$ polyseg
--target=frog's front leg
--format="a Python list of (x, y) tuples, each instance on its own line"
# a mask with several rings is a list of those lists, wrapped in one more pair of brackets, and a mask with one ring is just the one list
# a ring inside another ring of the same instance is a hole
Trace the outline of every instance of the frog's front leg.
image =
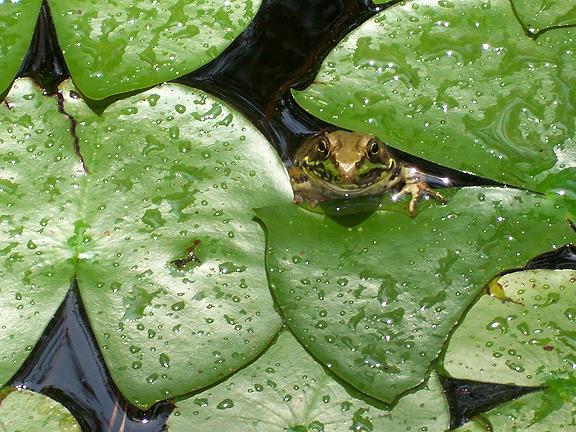
[(308, 177), (300, 167), (293, 166), (289, 166), (287, 170), (290, 180), (292, 184), (297, 183), (297, 184), (302, 183), (303, 183), (309, 180)]
[(294, 195), (293, 202), (294, 204), (306, 203), (313, 208), (317, 206), (318, 202), (311, 187), (308, 175), (306, 175), (302, 169), (293, 165), (292, 167), (288, 168), (288, 172), (293, 190)]
[(402, 175), (405, 183), (401, 190), (392, 197), (396, 200), (404, 195), (411, 195), (411, 199), (409, 205), (409, 214), (411, 218), (415, 217), (417, 203), (420, 197), (425, 193), (440, 202), (446, 203), (447, 199), (442, 195), (434, 190), (421, 178), (421, 174), (414, 168), (402, 167)]

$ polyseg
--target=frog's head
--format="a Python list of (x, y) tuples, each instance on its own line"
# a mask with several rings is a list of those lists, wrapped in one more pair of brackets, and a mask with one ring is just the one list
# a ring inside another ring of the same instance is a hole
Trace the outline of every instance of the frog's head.
[(323, 132), (313, 136), (305, 141), (298, 149), (294, 158), (295, 165), (301, 167), (312, 182), (321, 182), (332, 189), (350, 191), (368, 188), (377, 183), (388, 180), (396, 165), (385, 144), (372, 135), (361, 133), (338, 130), (339, 131)]

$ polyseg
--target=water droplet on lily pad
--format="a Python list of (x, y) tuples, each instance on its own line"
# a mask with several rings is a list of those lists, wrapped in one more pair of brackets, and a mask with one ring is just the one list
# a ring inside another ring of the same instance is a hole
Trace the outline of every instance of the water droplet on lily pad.
[(238, 273), (243, 272), (246, 270), (246, 266), (239, 266), (231, 262), (224, 262), (218, 266), (219, 268), (219, 272), (222, 274), (227, 274), (231, 273), (238, 272)]
[(502, 317), (497, 317), (489, 323), (486, 327), (487, 330), (499, 330), (503, 333), (505, 333), (508, 329), (508, 323), (506, 319)]
[(155, 94), (151, 94), (153, 95), (148, 96), (147, 100), (148, 100), (149, 105), (152, 107), (156, 106), (159, 99), (160, 99), (160, 95)]
[(181, 302), (177, 302), (171, 305), (171, 309), (175, 311), (179, 311), (185, 308), (185, 302), (183, 301), (179, 301)]
[(155, 373), (154, 373), (150, 375), (145, 380), (149, 383), (153, 383), (158, 379), (159, 375)]
[(234, 406), (234, 404), (232, 400), (230, 399), (224, 399), (224, 400), (220, 402), (217, 406), (217, 408), (222, 410), (227, 409), (233, 408)]
[(169, 368), (170, 366), (170, 360), (169, 356), (164, 353), (161, 353), (159, 357), (159, 362), (162, 367)]

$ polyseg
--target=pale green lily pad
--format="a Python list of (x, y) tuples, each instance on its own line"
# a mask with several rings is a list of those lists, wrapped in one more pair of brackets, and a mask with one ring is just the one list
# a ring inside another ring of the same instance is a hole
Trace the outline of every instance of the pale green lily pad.
[(29, 47), (33, 34), (42, 1), (40, 0), (33, 0), (0, 1), (0, 33), (1, 37), (0, 50), (0, 95), (9, 87), (20, 67)]
[(449, 202), (446, 206), (421, 204), (422, 211), (413, 219), (398, 211), (378, 211), (356, 226), (345, 219), (335, 219), (291, 206), (259, 209), (256, 214), (264, 221), (268, 234), (267, 265), (271, 286), (290, 327), (307, 349), (338, 375), (361, 391), (386, 402), (394, 401), (398, 395), (423, 381), (432, 362), (439, 353), (451, 329), (488, 280), (505, 269), (521, 266), (531, 257), (567, 243), (576, 237), (566, 221), (567, 211), (553, 201), (516, 190), (491, 188), (466, 188), (459, 191), (446, 191)]
[(126, 2), (121, 0), (57, 0), (49, 2), (54, 22), (66, 62), (75, 83), (84, 94), (93, 99), (101, 99), (116, 94), (144, 88), (175, 78), (198, 68), (216, 57), (241, 33), (253, 18), (260, 5), (261, 0), (198, 0), (192, 1), (174, 0)]
[(85, 205), (76, 223), (79, 248), (77, 278), (87, 313), (111, 374), (123, 394), (134, 403), (143, 406), (204, 387), (224, 377), (250, 361), (264, 349), (281, 326), (281, 319), (274, 310), (264, 267), (264, 232), (254, 219), (253, 207), (289, 202), (292, 195), (284, 167), (272, 148), (255, 127), (228, 106), (203, 92), (179, 85), (165, 85), (112, 104), (100, 117), (92, 114), (81, 99), (76, 99), (69, 86), (63, 89), (65, 110), (76, 119), (80, 147), (89, 172), (82, 187)]
[(91, 325), (113, 379), (125, 397), (140, 407), (201, 388), (221, 379), (253, 359), (265, 348), (281, 326), (281, 319), (273, 308), (264, 265), (264, 233), (253, 217), (252, 207), (289, 202), (292, 196), (285, 169), (266, 139), (244, 118), (224, 104), (202, 92), (178, 85), (166, 85), (115, 103), (99, 116), (90, 111), (68, 81), (63, 87), (64, 108), (75, 120), (75, 128), (87, 173), (74, 155), (69, 119), (58, 112), (54, 98), (44, 97), (24, 79), (16, 83), (28, 87), (21, 99), (30, 101), (26, 112), (42, 112), (32, 104), (47, 103), (52, 125), (36, 124), (30, 116), (15, 109), (5, 111), (24, 125), (16, 132), (6, 125), (3, 180), (6, 191), (4, 215), (6, 247), (2, 307), (2, 338), (13, 344), (16, 357), (3, 342), (2, 369), (6, 380), (10, 378), (41, 333), (75, 276)]
[(572, 0), (511, 0), (519, 17), (527, 29), (534, 34), (545, 29), (570, 25), (576, 25), (576, 3)]
[(576, 366), (576, 270), (531, 270), (504, 275), (498, 282), (509, 301), (504, 301), (486, 294), (473, 306), (451, 338), (444, 360), (444, 369), (454, 377), (488, 382), (507, 383), (524, 386), (540, 386), (574, 371)]
[(426, 386), (411, 394), (405, 396), (393, 407), (368, 399), (345, 384), (340, 383), (308, 354), (289, 332), (283, 332), (266, 353), (254, 363), (217, 386), (177, 403), (177, 407), (167, 423), (171, 432), (197, 432), (209, 430), (244, 432), (277, 432), (290, 431), (295, 432), (318, 431), (344, 432), (351, 431), (419, 430), (440, 431), (448, 429), (449, 419), (448, 407), (437, 376), (432, 374)]
[(541, 191), (565, 170), (576, 167), (576, 109), (572, 84), (576, 78), (576, 52), (573, 48), (576, 30), (569, 28), (545, 33), (535, 41), (527, 36), (514, 14), (509, 0), (433, 1), (417, 0), (394, 6), (369, 20), (343, 40), (327, 57), (314, 83), (303, 92), (295, 92), (296, 100), (309, 112), (341, 127), (374, 133), (392, 146), (436, 163), (510, 184)]
[(42, 91), (28, 80), (17, 80), (0, 108), (0, 280), (0, 387), (6, 384), (23, 363), (62, 301), (71, 284), (74, 274), (73, 253), (67, 242), (73, 231), (66, 215), (77, 211), (77, 204), (69, 200), (82, 175), (80, 163), (72, 151), (73, 141), (68, 129), (69, 123), (65, 116), (58, 112), (56, 98), (42, 96)]
[(572, 379), (558, 382), (546, 390), (531, 394), (501, 405), (475, 418), (455, 431), (462, 432), (484, 432), (488, 430), (512, 432), (522, 432), (526, 431), (535, 432), (568, 431), (574, 430), (576, 414), (576, 394), (574, 390), (576, 386), (576, 382)]
[(48, 397), (40, 394), (25, 390), (15, 390), (8, 393), (5, 388), (0, 393), (0, 431), (5, 432), (80, 432), (81, 428), (70, 412), (59, 403)]

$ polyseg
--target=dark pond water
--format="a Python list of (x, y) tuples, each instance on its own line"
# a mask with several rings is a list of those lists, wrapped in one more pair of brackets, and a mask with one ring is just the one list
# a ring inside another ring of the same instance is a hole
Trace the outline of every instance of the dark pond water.
[[(310, 84), (328, 52), (349, 32), (382, 9), (365, 0), (264, 0), (257, 17), (223, 54), (203, 68), (177, 80), (181, 83), (205, 90), (225, 100), (249, 118), (273, 144), (283, 160), (287, 161), (300, 142), (308, 135), (335, 127), (310, 115), (297, 106), (291, 96), (290, 88), (303, 88)], [(102, 431), (155, 432), (165, 430), (165, 422), (174, 406), (168, 402), (159, 403), (145, 413), (134, 408), (119, 394), (107, 371), (86, 318), (76, 287), (72, 286), (62, 306), (28, 359), (11, 383), (51, 396), (67, 407), (79, 421), (84, 431), (98, 432)], [(70, 76), (57, 42), (48, 7), (44, 4), (32, 43), (18, 76), (31, 76), (49, 93), (55, 92), (58, 84)], [(475, 414), (532, 390), (513, 386), (493, 385), (442, 378), (450, 404), (453, 426), (457, 426)], [(416, 165), (429, 174), (429, 182), (435, 185), (434, 178), (450, 177), (454, 185), (486, 185), (494, 182), (439, 166), (395, 150), (398, 158)], [(537, 257), (528, 264), (529, 268), (576, 268), (576, 250), (571, 246)], [(93, 102), (94, 109), (99, 109), (119, 98), (115, 97), (102, 102)]]

